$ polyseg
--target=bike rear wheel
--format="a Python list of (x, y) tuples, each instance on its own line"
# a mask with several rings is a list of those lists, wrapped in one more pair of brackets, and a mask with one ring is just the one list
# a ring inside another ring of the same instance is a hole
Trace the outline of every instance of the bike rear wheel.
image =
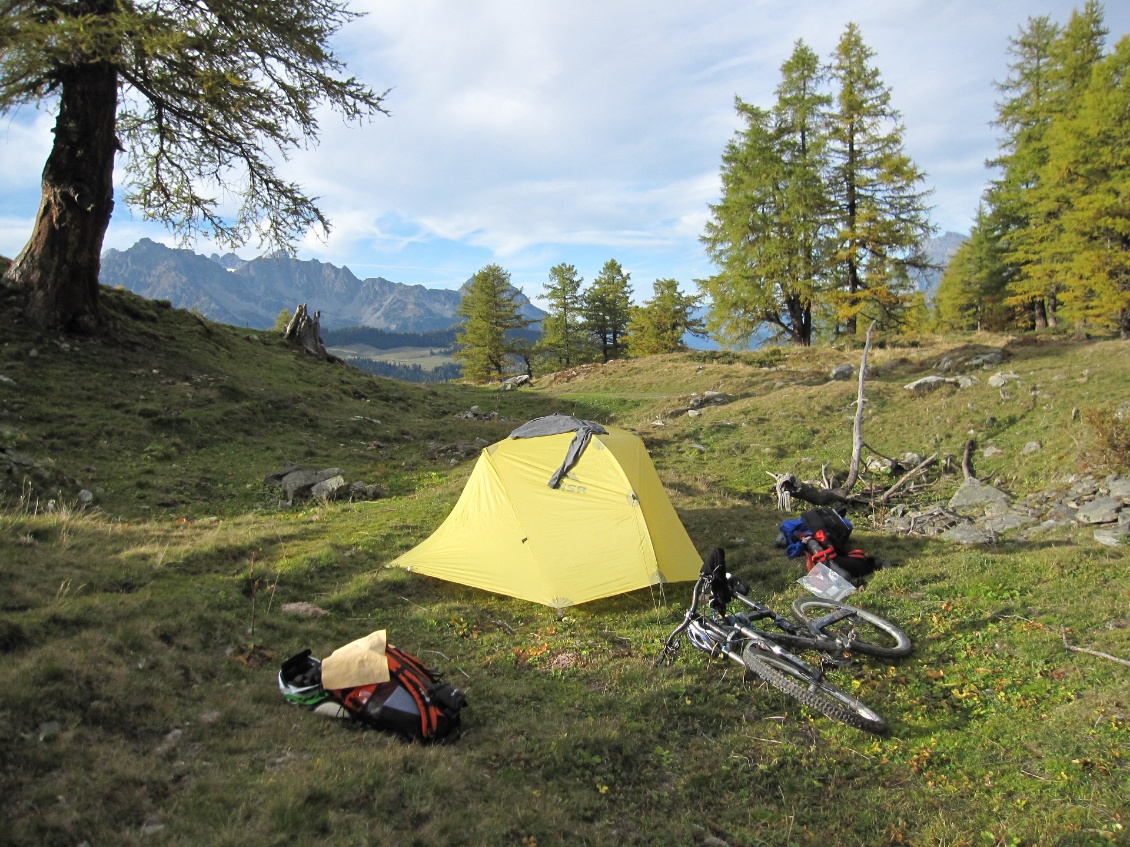
[[(792, 603), (792, 611), (802, 621), (818, 624), (821, 631), (828, 636), (839, 639), (848, 645), (848, 650), (882, 658), (898, 658), (908, 655), (912, 648), (910, 638), (898, 627), (878, 616), (863, 610), (829, 600), (800, 598)], [(846, 617), (819, 625), (820, 620), (842, 612), (848, 612)]]
[(886, 724), (883, 718), (863, 703), (832, 684), (814, 675), (811, 669), (750, 646), (743, 651), (742, 660), (748, 670), (776, 689), (828, 717), (854, 727), (878, 734), (886, 731)]

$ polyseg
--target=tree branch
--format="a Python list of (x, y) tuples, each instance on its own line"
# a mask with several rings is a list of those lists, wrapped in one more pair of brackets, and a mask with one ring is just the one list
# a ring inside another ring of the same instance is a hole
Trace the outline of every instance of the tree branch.
[(1130, 666), (1130, 660), (1123, 659), (1103, 652), (1090, 649), (1071, 645), (1067, 642), (1066, 629), (1062, 629), (1061, 634), (1064, 645), (1067, 650), (1079, 652), (1094, 656), (1115, 662), (1123, 665)]

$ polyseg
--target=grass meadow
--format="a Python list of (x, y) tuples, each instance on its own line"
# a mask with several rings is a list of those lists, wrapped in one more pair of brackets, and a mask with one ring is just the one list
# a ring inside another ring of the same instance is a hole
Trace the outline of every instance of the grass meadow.
[[(1130, 546), (1101, 546), (1084, 527), (1006, 533), (994, 544), (967, 547), (883, 532), (884, 512), (852, 513), (863, 549), (903, 565), (877, 574), (852, 600), (900, 624), (914, 639), (914, 654), (897, 662), (869, 660), (845, 671), (841, 683), (886, 717), (891, 731), (879, 737), (828, 721), (710, 658), (684, 650), (671, 668), (654, 666), (663, 639), (681, 618), (691, 585), (672, 584), (557, 611), (390, 568), (388, 562), (432, 533), (456, 501), (480, 447), (539, 415), (562, 412), (639, 431), (699, 553), (718, 545), (755, 595), (784, 609), (798, 594), (802, 568), (772, 545), (779, 521), (770, 472), (790, 471), (807, 480), (846, 471), (857, 383), (829, 380), (832, 365), (861, 360), (859, 345), (739, 354), (696, 352), (607, 364), (571, 381), (520, 391), (387, 381), (294, 352), (272, 333), (232, 328), (119, 291), (103, 292), (114, 332), (101, 340), (32, 336), (0, 302), (0, 471), (0, 630), (0, 843), (16, 845), (519, 845), (929, 845), (963, 847), (1130, 844), (1130, 669), (1109, 657), (1130, 659)], [(1130, 341), (1045, 336), (877, 339), (872, 351), (863, 437), (872, 453), (939, 455), (938, 471), (907, 505), (945, 502), (960, 482), (962, 448), (974, 438), (977, 476), (1017, 495), (1069, 486), (1072, 477), (1130, 471), (1101, 426), (1130, 395)], [(290, 707), (275, 688), (281, 661), (308, 646), (318, 656), (380, 628), (468, 692), (462, 735), (451, 743), (423, 747)], [(385, 496), (369, 502), (284, 504), (263, 477), (289, 463), (345, 469), (347, 479), (380, 484)], [(906, 383), (994, 351), (1006, 357), (970, 386), (912, 396)], [(693, 417), (684, 411), (709, 390), (725, 396)], [(319, 616), (284, 611), (293, 602), (317, 606)], [(1001, 389), (987, 383), (997, 370), (1016, 375)], [(464, 417), (472, 405), (495, 416)]]

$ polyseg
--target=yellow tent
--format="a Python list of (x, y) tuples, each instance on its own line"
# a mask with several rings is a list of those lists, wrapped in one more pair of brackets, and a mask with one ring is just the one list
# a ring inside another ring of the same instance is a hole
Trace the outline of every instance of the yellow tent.
[[(670, 502), (641, 439), (625, 430), (597, 426), (577, 459), (570, 450), (576, 434), (569, 432), (527, 438), (514, 436), (484, 449), (453, 511), (429, 538), (391, 563), (416, 572), (561, 609), (565, 607), (660, 583), (696, 580), (702, 561)], [(555, 488), (548, 482), (559, 467), (568, 467)], [(561, 464), (567, 453), (572, 464)]]

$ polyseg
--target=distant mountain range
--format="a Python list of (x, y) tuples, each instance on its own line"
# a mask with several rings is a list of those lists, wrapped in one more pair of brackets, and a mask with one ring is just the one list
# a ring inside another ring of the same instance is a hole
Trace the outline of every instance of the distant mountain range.
[[(410, 333), (447, 329), (458, 321), (456, 311), (462, 298), (461, 291), (395, 283), (380, 277), (359, 280), (349, 269), (313, 260), (295, 260), (282, 251), (246, 261), (233, 253), (206, 257), (185, 249), (170, 248), (146, 238), (124, 251), (109, 249), (102, 257), (100, 283), (111, 287), (120, 286), (147, 298), (169, 300), (175, 307), (195, 310), (208, 319), (227, 324), (260, 329), (272, 328), (281, 310), (290, 313), (302, 302), (312, 311), (320, 311), (323, 329), (360, 326)], [(540, 321), (546, 314), (519, 293), (519, 312), (529, 320)]]
[(934, 295), (945, 269), (953, 255), (963, 242), (967, 240), (968, 236), (952, 232), (946, 232), (940, 236), (927, 239), (923, 246), (930, 263), (939, 269), (919, 273), (915, 277), (915, 282), (919, 291), (924, 293), (928, 301), (932, 301)]
[[(177, 307), (196, 311), (208, 319), (232, 325), (261, 329), (273, 328), (281, 310), (290, 313), (302, 302), (312, 311), (321, 311), (321, 326), (328, 330), (358, 326), (371, 327), (394, 332), (417, 333), (448, 329), (458, 322), (456, 312), (464, 290), (436, 289), (393, 282), (381, 277), (358, 279), (349, 269), (313, 260), (296, 260), (281, 251), (246, 261), (233, 253), (207, 257), (185, 249), (174, 249), (145, 238), (125, 251), (110, 249), (102, 257), (100, 281), (107, 286), (119, 286), (150, 299), (168, 300)], [(927, 241), (924, 248), (932, 263), (943, 269), (966, 236), (949, 232)], [(916, 285), (931, 300), (941, 278), (942, 270), (918, 274)], [(518, 293), (519, 313), (533, 321), (541, 321), (547, 314)], [(692, 347), (710, 346), (710, 342), (688, 339)]]

